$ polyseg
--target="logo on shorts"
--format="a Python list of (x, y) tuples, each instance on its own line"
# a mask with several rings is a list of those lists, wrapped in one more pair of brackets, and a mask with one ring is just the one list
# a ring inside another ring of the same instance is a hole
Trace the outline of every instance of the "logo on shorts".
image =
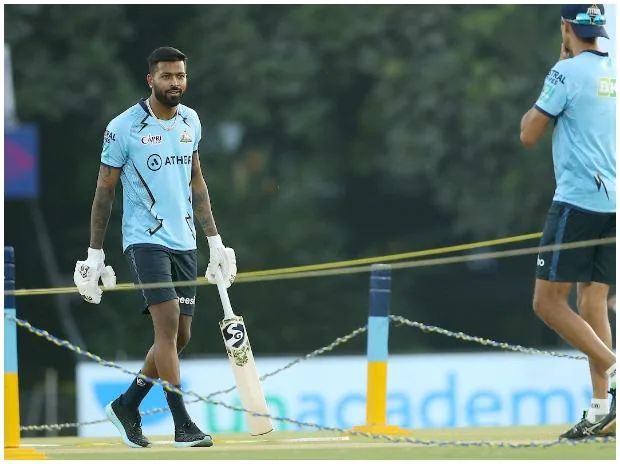
[(545, 263), (544, 259), (540, 258), (540, 256), (537, 256), (537, 266), (542, 267), (544, 267)]
[(136, 380), (137, 385), (141, 387), (142, 387), (146, 386), (146, 382), (141, 378), (137, 377)]
[(179, 304), (186, 304), (191, 305), (195, 304), (195, 296), (194, 298), (190, 298), (180, 297), (178, 298)]
[(144, 136), (141, 138), (141, 143), (147, 145), (156, 145), (161, 144), (162, 140), (162, 136), (160, 135), (149, 135), (151, 134)]

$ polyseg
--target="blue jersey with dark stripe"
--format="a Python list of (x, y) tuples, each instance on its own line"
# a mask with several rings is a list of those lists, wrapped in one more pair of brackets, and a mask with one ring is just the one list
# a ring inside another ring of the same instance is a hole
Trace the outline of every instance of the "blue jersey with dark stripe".
[(556, 124), (553, 134), (553, 158), (556, 181), (554, 201), (567, 203), (592, 212), (614, 213), (616, 209), (616, 79), (615, 64), (606, 52), (585, 51), (572, 58), (559, 61), (547, 75), (543, 89), (536, 103), (536, 107), (545, 114), (555, 119)]
[[(133, 244), (157, 244), (173, 250), (184, 251), (196, 249), (196, 237), (191, 199), (191, 172), (193, 152), (197, 151), (201, 136), (201, 123), (195, 111), (185, 105), (177, 105), (178, 118), (172, 130), (164, 130), (150, 114), (145, 102), (142, 100), (110, 121), (105, 132), (101, 160), (103, 164), (121, 169), (121, 179), (123, 190), (123, 217), (122, 224), (123, 250)], [(167, 128), (173, 124), (171, 120), (162, 122)]]

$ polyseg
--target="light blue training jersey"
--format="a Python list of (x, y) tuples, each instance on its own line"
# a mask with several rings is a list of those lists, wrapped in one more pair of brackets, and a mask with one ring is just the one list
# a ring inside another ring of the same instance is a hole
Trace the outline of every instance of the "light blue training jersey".
[[(123, 188), (123, 216), (122, 223), (123, 251), (131, 244), (153, 244), (179, 251), (196, 250), (196, 235), (193, 219), (191, 184), (192, 153), (197, 151), (201, 136), (201, 125), (197, 112), (182, 104), (177, 106), (178, 118), (172, 130), (165, 130), (150, 114), (145, 102), (141, 100), (111, 121), (105, 130), (101, 159), (102, 164), (121, 169), (121, 180)], [(167, 127), (172, 126), (172, 120), (161, 122)]]
[(552, 141), (553, 159), (556, 182), (554, 201), (567, 203), (589, 211), (611, 213), (616, 212), (616, 117), (615, 64), (606, 52), (585, 51), (574, 57), (559, 61), (547, 75), (543, 89), (536, 103), (536, 108), (548, 116), (556, 119)]

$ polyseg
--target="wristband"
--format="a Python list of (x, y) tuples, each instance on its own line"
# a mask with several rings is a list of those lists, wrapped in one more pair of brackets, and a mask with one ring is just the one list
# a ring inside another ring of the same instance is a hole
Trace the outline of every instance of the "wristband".
[(94, 249), (89, 247), (88, 250), (88, 256), (87, 260), (89, 261), (94, 260), (98, 262), (103, 262), (105, 261), (105, 257), (103, 249)]
[(207, 236), (208, 243), (210, 248), (223, 247), (224, 247), (220, 234), (213, 236)]

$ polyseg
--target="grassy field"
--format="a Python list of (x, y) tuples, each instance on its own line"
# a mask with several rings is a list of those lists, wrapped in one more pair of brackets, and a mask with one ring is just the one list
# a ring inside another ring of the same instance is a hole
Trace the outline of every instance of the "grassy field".
[(605, 442), (601, 440), (582, 443), (562, 443), (547, 447), (540, 446), (515, 449), (497, 446), (499, 442), (518, 444), (535, 442), (540, 445), (554, 441), (566, 427), (521, 427), (513, 428), (430, 429), (412, 432), (411, 438), (419, 440), (461, 442), (482, 441), (494, 443), (493, 446), (424, 445), (405, 443), (395, 443), (325, 432), (274, 432), (266, 437), (256, 438), (245, 435), (222, 434), (214, 437), (214, 446), (210, 448), (194, 449), (176, 449), (172, 447), (172, 437), (149, 437), (154, 445), (149, 449), (129, 449), (117, 438), (79, 438), (71, 437), (22, 439), (22, 446), (34, 448), (46, 454), (49, 459), (78, 460), (108, 459), (123, 460), (178, 460), (195, 459), (206, 460), (303, 459), (307, 460), (332, 459), (344, 460), (351, 459), (404, 459), (408, 460), (425, 459), (596, 459), (616, 460), (615, 440)]

